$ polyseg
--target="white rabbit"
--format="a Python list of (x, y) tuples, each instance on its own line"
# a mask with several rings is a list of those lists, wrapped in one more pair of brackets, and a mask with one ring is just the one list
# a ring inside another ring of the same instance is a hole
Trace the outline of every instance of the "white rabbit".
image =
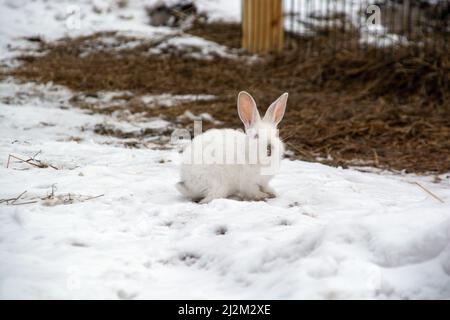
[(261, 119), (255, 102), (251, 95), (244, 91), (239, 93), (237, 105), (239, 116), (245, 126), (245, 131), (228, 129), (212, 129), (195, 137), (184, 151), (181, 167), (181, 180), (176, 186), (180, 193), (194, 201), (206, 203), (218, 198), (237, 197), (247, 200), (262, 200), (276, 196), (274, 191), (268, 184), (274, 173), (273, 164), (278, 164), (284, 152), (284, 146), (278, 135), (277, 126), (284, 116), (288, 96), (286, 92), (270, 105), (263, 119)]

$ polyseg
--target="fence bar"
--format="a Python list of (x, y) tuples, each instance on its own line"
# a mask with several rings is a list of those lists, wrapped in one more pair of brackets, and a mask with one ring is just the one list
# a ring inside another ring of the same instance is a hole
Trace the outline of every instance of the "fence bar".
[[(430, 1), (426, 3), (413, 0), (380, 0), (376, 2), (365, 0), (284, 0), (292, 5), (288, 17), (291, 21), (286, 24), (290, 32), (297, 36), (304, 37), (305, 45), (301, 49), (312, 55), (320, 54), (322, 50), (328, 50), (334, 55), (340, 51), (358, 51), (358, 54), (372, 52), (371, 48), (377, 47), (376, 54), (386, 59), (395, 54), (408, 50), (411, 54), (420, 55), (449, 49), (449, 36), (450, 0), (444, 0)], [(369, 16), (375, 12), (367, 12), (367, 7), (372, 4), (378, 5), (381, 10), (381, 19), (379, 28), (372, 28), (370, 33), (366, 23)], [(273, 42), (278, 43), (277, 31), (270, 28), (271, 36), (271, 41), (264, 40), (262, 47), (257, 47), (259, 51), (273, 50)], [(255, 0), (245, 0), (252, 8), (245, 6), (245, 10), (253, 15)], [(272, 19), (273, 15), (264, 11), (259, 14), (263, 20)], [(274, 3), (270, 12), (275, 12), (279, 9)], [(245, 33), (249, 31), (248, 25), (244, 24), (243, 28)], [(256, 0), (261, 5), (270, 0)], [(266, 32), (267, 24), (258, 28)], [(253, 44), (244, 42), (244, 47), (250, 47)], [(295, 34), (303, 31), (307, 34)], [(301, 21), (295, 21), (301, 17)], [(319, 30), (325, 32), (319, 34)]]
[(251, 53), (259, 53), (280, 52), (284, 46), (284, 33), (282, 0), (243, 0), (244, 2), (243, 8), (244, 10), (242, 26), (243, 33), (242, 46)]

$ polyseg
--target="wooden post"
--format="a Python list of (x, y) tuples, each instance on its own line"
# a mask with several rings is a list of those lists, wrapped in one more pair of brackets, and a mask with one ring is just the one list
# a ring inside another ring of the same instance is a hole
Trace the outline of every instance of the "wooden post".
[(242, 26), (243, 32), (242, 47), (252, 53), (256, 53), (263, 54), (271, 52), (281, 52), (284, 46), (284, 33), (282, 0), (243, 0), (243, 17)]

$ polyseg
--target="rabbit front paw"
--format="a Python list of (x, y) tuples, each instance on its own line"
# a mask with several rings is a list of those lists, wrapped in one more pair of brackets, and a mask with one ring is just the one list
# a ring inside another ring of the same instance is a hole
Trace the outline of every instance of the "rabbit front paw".
[(261, 192), (266, 193), (268, 196), (268, 198), (274, 198), (276, 197), (276, 193), (274, 189), (267, 185), (260, 185), (259, 187)]
[(270, 198), (270, 195), (260, 190), (254, 190), (256, 191), (249, 193), (250, 192), (246, 192), (243, 196), (243, 199), (249, 201), (262, 201), (267, 199)]

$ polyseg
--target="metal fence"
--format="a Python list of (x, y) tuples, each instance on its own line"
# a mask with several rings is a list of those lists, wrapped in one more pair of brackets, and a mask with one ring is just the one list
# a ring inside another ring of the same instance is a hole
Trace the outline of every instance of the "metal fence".
[(443, 50), (448, 52), (449, 48), (448, 44), (450, 31), (450, 0), (319, 0), (285, 0), (285, 29), (292, 39), (301, 39), (305, 41), (304, 47), (312, 53), (318, 53), (322, 50), (330, 49), (335, 52), (343, 50), (356, 50), (363, 51), (375, 48), (393, 52), (400, 48), (406, 48), (418, 52), (425, 52)]

